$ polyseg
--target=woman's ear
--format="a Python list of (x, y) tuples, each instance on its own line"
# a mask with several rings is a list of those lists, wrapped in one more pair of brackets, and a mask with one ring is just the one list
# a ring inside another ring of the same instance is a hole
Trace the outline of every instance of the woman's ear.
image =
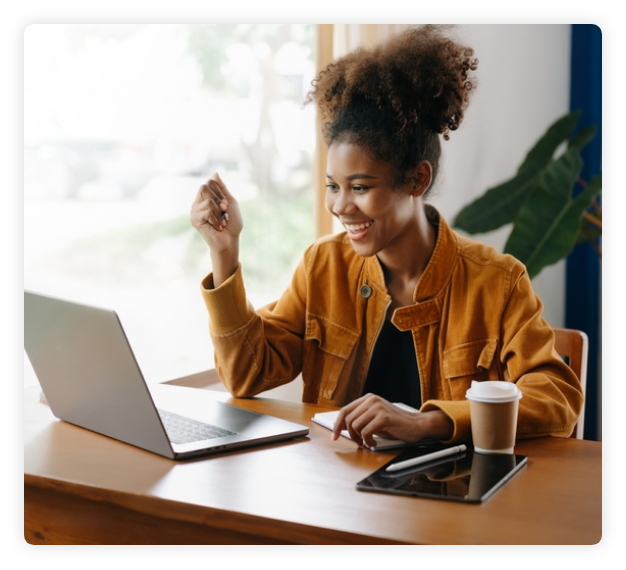
[(411, 192), (413, 196), (419, 197), (423, 196), (430, 186), (432, 181), (432, 166), (429, 161), (422, 160), (415, 168), (411, 177), (412, 187)]

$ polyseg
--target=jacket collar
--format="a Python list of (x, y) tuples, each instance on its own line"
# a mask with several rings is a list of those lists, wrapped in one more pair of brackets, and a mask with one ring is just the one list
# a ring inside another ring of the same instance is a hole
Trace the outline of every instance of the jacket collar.
[[(448, 280), (454, 264), (458, 243), (457, 236), (444, 219), (434, 207), (428, 204), (425, 207), (427, 218), (437, 231), (437, 238), (433, 252), (425, 270), (415, 287), (414, 298), (416, 304), (420, 302), (435, 296), (441, 291)], [(387, 291), (385, 284), (384, 275), (381, 265), (376, 255), (365, 259), (365, 278), (369, 284), (374, 286), (385, 292)]]

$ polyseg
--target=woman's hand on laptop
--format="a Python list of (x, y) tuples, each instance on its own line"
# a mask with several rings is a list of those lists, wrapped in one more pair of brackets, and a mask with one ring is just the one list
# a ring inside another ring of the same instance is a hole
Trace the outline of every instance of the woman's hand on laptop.
[(235, 272), (238, 266), (239, 236), (243, 228), (243, 220), (237, 201), (232, 195), (218, 174), (214, 173), (205, 184), (201, 186), (191, 208), (190, 216), (191, 222), (209, 246), (212, 260), (214, 288), (218, 286)]

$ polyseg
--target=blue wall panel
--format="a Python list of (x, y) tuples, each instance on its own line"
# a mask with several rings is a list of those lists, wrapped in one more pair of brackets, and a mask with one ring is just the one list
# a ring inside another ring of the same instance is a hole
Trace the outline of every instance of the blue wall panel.
[[(589, 353), (587, 387), (587, 399), (585, 411), (585, 439), (599, 439), (600, 376), (599, 372), (601, 299), (600, 294), (601, 261), (591, 244), (583, 244), (576, 247), (567, 260), (566, 271), (566, 312), (565, 317), (566, 327), (583, 330), (589, 337)], [(571, 77), (570, 108), (583, 110), (578, 126), (597, 125), (598, 133), (594, 139), (583, 151), (584, 168), (581, 177), (587, 182), (602, 170), (602, 36), (600, 28), (594, 25), (572, 25)]]

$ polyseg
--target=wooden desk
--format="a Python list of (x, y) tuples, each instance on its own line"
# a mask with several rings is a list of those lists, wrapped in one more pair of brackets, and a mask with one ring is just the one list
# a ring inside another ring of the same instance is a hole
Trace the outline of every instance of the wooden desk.
[(323, 407), (263, 399), (233, 400), (226, 393), (214, 396), (243, 407), (311, 426), (309, 438), (185, 462), (175, 462), (56, 420), (46, 405), (38, 402), (39, 388), (25, 390), (24, 408), (25, 464), (24, 489), (25, 538), (29, 543), (170, 544), (212, 543), (217, 544), (299, 543), (370, 544), (416, 543), (433, 544), (595, 544), (601, 540), (601, 443), (570, 439), (546, 438), (519, 442), (515, 451), (528, 456), (528, 465), (484, 504), (476, 505), (355, 491), (354, 484), (393, 457), (394, 452), (375, 452), (359, 449), (346, 439), (331, 443), (328, 430), (309, 422), (312, 415)]

